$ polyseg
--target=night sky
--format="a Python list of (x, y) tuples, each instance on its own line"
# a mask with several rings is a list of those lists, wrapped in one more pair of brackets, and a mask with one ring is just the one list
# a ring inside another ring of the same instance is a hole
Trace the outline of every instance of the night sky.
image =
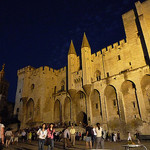
[(67, 65), (67, 55), (71, 39), (73, 40), (77, 54), (80, 55), (80, 50), (82, 41), (83, 33), (85, 32), (89, 41), (91, 48), (92, 53), (94, 53), (109, 45), (114, 43), (126, 37), (125, 36), (121, 15), (134, 7), (134, 3), (138, 0), (40, 0), (33, 1), (35, 0), (0, 0), (0, 66), (4, 63), (6, 64), (5, 71), (5, 78), (10, 82), (8, 101), (15, 102), (15, 97), (17, 85), (17, 70), (29, 65), (37, 68), (41, 66), (49, 66), (53, 68), (58, 69)]

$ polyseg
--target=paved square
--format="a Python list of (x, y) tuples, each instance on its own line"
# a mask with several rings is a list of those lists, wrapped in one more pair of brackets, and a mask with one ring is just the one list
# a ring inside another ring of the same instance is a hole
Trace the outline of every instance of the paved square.
[[(4, 148), (4, 150), (9, 150), (7, 149), (12, 150), (37, 150), (38, 148), (38, 143), (37, 141), (33, 141), (30, 143), (27, 142), (23, 143), (18, 143), (18, 145), (14, 144), (15, 145), (10, 145), (10, 147), (8, 148)], [(121, 146), (128, 143), (125, 141), (121, 141), (123, 142), (115, 142), (117, 143), (111, 142), (105, 142), (105, 150), (107, 149), (114, 150), (123, 150), (125, 149)], [(76, 143), (75, 147), (69, 148), (67, 149), (75, 149), (82, 150), (86, 149), (85, 144), (85, 142), (83, 141), (76, 141)], [(65, 149), (63, 147), (63, 143), (61, 142), (55, 142), (55, 146), (54, 150), (61, 150)], [(146, 146), (148, 150), (150, 150), (150, 141), (142, 141), (141, 143)], [(137, 149), (132, 149), (135, 150), (144, 150), (144, 148), (135, 148)], [(45, 150), (47, 150), (47, 146), (45, 146)]]

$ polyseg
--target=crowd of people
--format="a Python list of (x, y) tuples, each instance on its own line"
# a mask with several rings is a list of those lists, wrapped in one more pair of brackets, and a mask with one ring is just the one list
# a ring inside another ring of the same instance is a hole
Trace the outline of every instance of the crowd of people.
[[(85, 141), (87, 150), (88, 149), (90, 148), (94, 148), (98, 149), (100, 148), (104, 149), (104, 141), (116, 142), (121, 140), (119, 131), (110, 133), (103, 129), (99, 123), (92, 127), (92, 126), (87, 125), (84, 133), (83, 131), (77, 132), (73, 125), (73, 123), (70, 127), (66, 125), (62, 131), (55, 131), (53, 122), (48, 125), (44, 123), (43, 123), (41, 127), (34, 128), (30, 129), (26, 129), (13, 132), (9, 127), (5, 132), (4, 129), (4, 125), (0, 123), (0, 144), (1, 142), (0, 149), (1, 149), (5, 142), (5, 147), (7, 148), (12, 144), (18, 144), (19, 141), (23, 142), (27, 142), (31, 143), (31, 141), (38, 141), (38, 149), (40, 150), (44, 150), (44, 145), (47, 145), (47, 150), (53, 150), (54, 148), (54, 142), (63, 142), (64, 149), (68, 148), (69, 147), (74, 147), (77, 141), (81, 140)], [(139, 144), (139, 133), (136, 131), (135, 135)], [(132, 141), (131, 135), (129, 131), (128, 136), (128, 141)]]

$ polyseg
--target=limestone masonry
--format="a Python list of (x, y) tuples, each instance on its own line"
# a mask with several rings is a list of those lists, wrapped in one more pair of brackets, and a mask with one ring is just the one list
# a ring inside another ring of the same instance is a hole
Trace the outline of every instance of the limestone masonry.
[(91, 55), (91, 47), (84, 32), (84, 34), (81, 49), (81, 58), (77, 56), (72, 40), (71, 42), (68, 54), (68, 66), (57, 70), (50, 68), (47, 66), (36, 68), (29, 66), (22, 69), (18, 70), (18, 81), (16, 95), (16, 100), (14, 114), (18, 114), (18, 118), (21, 122), (21, 128), (37, 126), (44, 122), (47, 123), (51, 122), (58, 123), (66, 123), (73, 122), (77, 124), (80, 122), (85, 123), (89, 123), (93, 125), (100, 121), (106, 130), (115, 131), (113, 130), (128, 131), (138, 129), (143, 134), (150, 134), (150, 0), (148, 0), (142, 3), (138, 2), (134, 3), (136, 7), (128, 12), (122, 15), (123, 22), (126, 35), (126, 39), (121, 40)]

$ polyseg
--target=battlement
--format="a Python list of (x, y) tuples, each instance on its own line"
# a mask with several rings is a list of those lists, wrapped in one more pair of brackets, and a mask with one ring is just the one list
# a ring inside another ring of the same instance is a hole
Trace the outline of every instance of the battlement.
[(26, 66), (28, 67), (25, 67), (21, 69), (18, 70), (17, 74), (19, 75), (20, 74), (24, 74), (25, 73), (34, 71), (35, 74), (44, 73), (42, 72), (47, 73), (53, 73), (58, 74), (66, 71), (66, 66), (62, 68), (57, 70), (49, 67), (50, 66), (42, 66), (38, 68), (35, 68), (31, 66)]
[(119, 50), (123, 48), (127, 42), (126, 43), (126, 39), (124, 39), (120, 40), (120, 41), (106, 47), (97, 52), (92, 54), (91, 56), (91, 60), (94, 61), (95, 58), (102, 56), (102, 54), (106, 56), (108, 54), (110, 53), (108, 52), (111, 52), (115, 50), (118, 50), (119, 48)]
[(17, 73), (17, 74), (21, 74), (27, 72), (34, 70), (35, 70), (35, 68), (31, 66), (27, 66), (23, 68), (18, 70)]
[(126, 43), (126, 39), (124, 39), (120, 40), (120, 41), (108, 46), (107, 47), (102, 49), (101, 52), (102, 50), (102, 54), (104, 54), (108, 52), (110, 52), (114, 50), (123, 48)]
[(56, 75), (66, 72), (66, 65), (65, 67), (58, 69), (59, 70), (54, 69), (54, 73), (56, 73)]

